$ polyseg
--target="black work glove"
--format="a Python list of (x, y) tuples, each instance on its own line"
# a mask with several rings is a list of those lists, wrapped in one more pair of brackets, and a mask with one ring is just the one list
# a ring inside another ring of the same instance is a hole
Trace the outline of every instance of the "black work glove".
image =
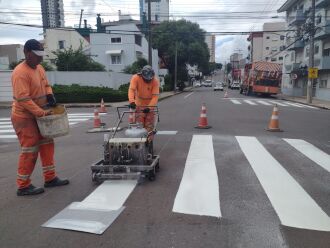
[(47, 97), (48, 106), (51, 107), (57, 106), (56, 105), (56, 100), (53, 94), (49, 94), (45, 97)]
[(136, 109), (136, 105), (135, 102), (133, 102), (129, 104), (129, 107), (132, 109)]
[(144, 113), (149, 113), (150, 111), (150, 107), (149, 109), (148, 107), (144, 109), (143, 112)]

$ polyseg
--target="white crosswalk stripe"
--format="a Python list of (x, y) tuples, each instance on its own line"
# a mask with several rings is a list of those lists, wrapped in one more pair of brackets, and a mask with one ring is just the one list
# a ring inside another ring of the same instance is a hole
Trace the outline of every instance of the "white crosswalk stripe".
[(242, 105), (243, 103), (254, 106), (258, 105), (273, 106), (276, 104), (279, 106), (288, 107), (304, 108), (315, 109), (319, 109), (316, 107), (303, 104), (290, 102), (286, 101), (278, 100), (267, 100), (249, 99), (249, 100), (241, 98), (235, 98), (237, 99), (230, 98), (232, 99), (229, 99), (233, 104), (238, 105)]
[[(6, 140), (9, 139), (17, 139), (17, 137), (13, 128), (10, 117), (3, 117), (5, 118), (0, 118), (0, 141)], [(69, 125), (72, 126), (85, 121), (92, 119), (95, 115), (92, 113), (68, 113), (68, 115)], [(106, 115), (106, 113), (100, 113), (100, 115)]]

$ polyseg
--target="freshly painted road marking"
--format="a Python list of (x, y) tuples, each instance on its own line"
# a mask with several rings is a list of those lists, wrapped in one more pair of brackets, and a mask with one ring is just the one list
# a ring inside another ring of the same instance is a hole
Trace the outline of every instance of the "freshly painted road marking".
[(0, 121), (10, 121), (12, 119), (8, 118), (0, 118)]
[(301, 108), (305, 107), (304, 106), (296, 104), (297, 103), (285, 102), (285, 104), (286, 104), (297, 107)]
[(252, 101), (248, 100), (245, 100), (243, 101), (251, 105), (258, 105)]
[(268, 197), (281, 221), (282, 224), (291, 227), (315, 230), (324, 231), (330, 231), (330, 218), (304, 190), (277, 161), (272, 156), (255, 137), (235, 136), (242, 150), (257, 176)]
[(268, 101), (274, 104), (277, 104), (279, 106), (289, 106), (278, 101)]
[(329, 172), (330, 172), (330, 155), (324, 152), (313, 145), (303, 140), (299, 139), (284, 139), (284, 140), (300, 152), (302, 153), (311, 160), (318, 164), (322, 167)]
[(12, 128), (14, 126), (10, 125), (0, 125), (0, 129), (7, 128)]
[(89, 120), (88, 118), (75, 118), (69, 117), (68, 120), (70, 121), (74, 121), (81, 122)]
[(229, 101), (233, 102), (235, 104), (241, 104), (241, 102), (237, 100), (233, 100), (233, 99)]
[(157, 134), (162, 135), (173, 135), (177, 134), (177, 131), (157, 131), (156, 135)]
[(17, 135), (0, 135), (0, 138), (3, 139), (8, 139), (17, 138)]
[(15, 133), (14, 129), (7, 129), (5, 130), (0, 130), (0, 133)]
[(271, 104), (265, 101), (260, 100), (256, 101), (261, 104), (270, 106)]
[(195, 93), (193, 92), (185, 96), (183, 97), (186, 98), (187, 98), (193, 94)]
[(173, 206), (173, 212), (188, 214), (208, 216), (221, 217), (219, 194), (219, 189), (218, 178), (215, 163), (212, 136), (210, 135), (193, 135), (192, 140), (187, 158), (183, 175)]
[(295, 103), (295, 105), (307, 108), (318, 109), (317, 107), (310, 106), (305, 104)]
[(13, 124), (12, 123), (11, 121), (1, 121), (0, 124), (0, 125), (4, 124), (3, 125)]

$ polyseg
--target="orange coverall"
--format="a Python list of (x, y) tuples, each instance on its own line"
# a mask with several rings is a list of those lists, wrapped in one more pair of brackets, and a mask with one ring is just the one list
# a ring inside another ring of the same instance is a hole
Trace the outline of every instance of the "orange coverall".
[(155, 115), (152, 111), (153, 109), (152, 107), (157, 105), (159, 96), (159, 81), (154, 77), (149, 83), (145, 82), (143, 78), (138, 74), (134, 74), (131, 79), (128, 93), (129, 103), (135, 102), (138, 112), (143, 110), (144, 108), (149, 107), (151, 112), (146, 114), (142, 113), (137, 114), (136, 118), (137, 122), (142, 123), (145, 128), (150, 132), (154, 129), (154, 121)]
[(18, 167), (17, 182), (18, 188), (23, 188), (28, 187), (31, 183), (30, 177), (34, 169), (39, 153), (40, 153), (41, 160), (44, 178), (45, 181), (50, 181), (55, 177), (54, 154), (54, 144), (53, 139), (47, 139), (42, 137), (38, 128), (35, 117), (45, 116), (45, 112), (42, 108), (47, 104), (46, 94), (53, 94), (53, 93), (46, 77), (45, 71), (41, 65), (37, 65), (36, 69), (33, 69), (26, 64), (26, 62), (21, 62), (14, 70), (12, 74), (13, 101), (11, 118), (13, 126), (18, 137), (21, 147), (21, 152), (19, 158)]

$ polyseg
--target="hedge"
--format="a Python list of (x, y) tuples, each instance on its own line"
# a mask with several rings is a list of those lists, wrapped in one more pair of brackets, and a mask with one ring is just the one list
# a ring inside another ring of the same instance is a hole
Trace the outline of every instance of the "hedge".
[(67, 85), (56, 85), (56, 84), (52, 86), (55, 97), (58, 103), (99, 103), (102, 97), (105, 102), (113, 102), (128, 101), (128, 90), (127, 92), (128, 87), (126, 84), (121, 86), (118, 91), (111, 88), (103, 87), (81, 86), (77, 84)]

